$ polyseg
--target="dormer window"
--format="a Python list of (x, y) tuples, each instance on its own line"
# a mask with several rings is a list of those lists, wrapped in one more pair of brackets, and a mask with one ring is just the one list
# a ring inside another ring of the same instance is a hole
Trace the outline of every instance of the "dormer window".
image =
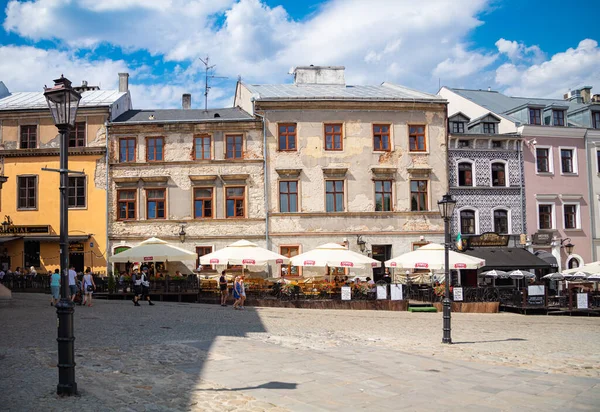
[(562, 110), (554, 110), (552, 111), (553, 115), (553, 126), (565, 126), (564, 117), (564, 111)]
[(486, 134), (495, 134), (496, 132), (495, 123), (483, 123), (483, 132)]
[(466, 148), (470, 147), (470, 141), (468, 140), (458, 140), (458, 148)]
[(451, 122), (451, 127), (452, 133), (464, 133), (464, 122)]
[(598, 129), (600, 129), (600, 112), (592, 112), (593, 128)]
[(529, 111), (529, 123), (533, 125), (541, 125), (541, 109), (530, 108)]

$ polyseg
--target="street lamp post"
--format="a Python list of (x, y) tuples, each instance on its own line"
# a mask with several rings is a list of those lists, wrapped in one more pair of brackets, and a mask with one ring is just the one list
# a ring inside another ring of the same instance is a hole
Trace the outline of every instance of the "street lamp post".
[(60, 237), (61, 299), (56, 305), (58, 321), (58, 359), (59, 381), (57, 388), (57, 395), (73, 395), (77, 393), (77, 386), (75, 379), (74, 340), (73, 318), (74, 306), (69, 297), (68, 282), (68, 266), (69, 262), (68, 239), (68, 177), (69, 173), (68, 166), (68, 144), (69, 132), (74, 125), (81, 95), (72, 89), (70, 81), (62, 76), (54, 81), (55, 85), (50, 88), (45, 88), (44, 94), (51, 112), (54, 122), (59, 131), (60, 137), (60, 166), (59, 170), (46, 169), (53, 171), (58, 171), (60, 175)]
[(450, 220), (453, 214), (456, 202), (450, 194), (445, 194), (442, 199), (438, 203), (439, 210), (444, 222), (444, 237), (445, 235), (444, 248), (445, 294), (443, 302), (443, 336), (442, 343), (452, 344), (451, 333), (451, 312), (450, 291), (449, 248), (451, 243), (449, 226)]

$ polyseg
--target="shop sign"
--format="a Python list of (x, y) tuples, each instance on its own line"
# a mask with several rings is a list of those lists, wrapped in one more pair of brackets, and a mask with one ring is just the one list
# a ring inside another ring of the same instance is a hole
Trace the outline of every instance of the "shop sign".
[(69, 252), (83, 252), (84, 250), (84, 245), (81, 243), (72, 243), (70, 244), (69, 245)]
[(545, 298), (544, 296), (540, 296), (534, 295), (536, 296), (528, 296), (527, 299), (527, 305), (530, 306), (543, 306), (545, 303)]
[(468, 243), (469, 247), (507, 247), (510, 239), (509, 235), (501, 235), (497, 233), (493, 232), (488, 232), (476, 236), (472, 236), (468, 238)]
[(143, 260), (146, 261), (152, 261), (153, 259), (153, 257), (151, 256), (149, 257), (144, 257)]
[(553, 232), (543, 232), (539, 231), (539, 232), (534, 233), (532, 239), (532, 243), (536, 245), (547, 245), (547, 246), (551, 245), (553, 237)]
[(0, 235), (12, 235), (16, 234), (20, 235), (37, 234), (50, 234), (50, 225), (32, 225), (28, 226), (20, 225), (16, 225), (8, 226), (5, 230), (0, 224)]

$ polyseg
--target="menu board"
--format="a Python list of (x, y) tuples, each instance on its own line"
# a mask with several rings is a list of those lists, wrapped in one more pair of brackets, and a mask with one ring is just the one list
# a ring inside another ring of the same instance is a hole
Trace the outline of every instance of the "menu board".
[(577, 308), (580, 309), (587, 309), (588, 307), (588, 294), (586, 293), (577, 293)]
[(453, 300), (456, 301), (463, 301), (463, 288), (461, 287), (454, 287), (453, 290)]
[(390, 287), (391, 297), (390, 295), (391, 300), (403, 300), (403, 285), (401, 284), (391, 284)]
[(351, 300), (351, 288), (348, 286), (342, 286), (341, 289), (341, 300)]
[(377, 299), (387, 299), (387, 286), (379, 286), (379, 285), (376, 287)]
[(545, 294), (545, 289), (544, 285), (529, 285), (528, 288), (528, 296), (544, 296)]

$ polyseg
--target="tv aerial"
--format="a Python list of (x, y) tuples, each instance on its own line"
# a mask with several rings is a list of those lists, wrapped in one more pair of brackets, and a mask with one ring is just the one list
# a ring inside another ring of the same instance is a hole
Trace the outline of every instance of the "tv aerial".
[(227, 77), (223, 77), (214, 75), (215, 74), (210, 74), (211, 70), (217, 66), (215, 65), (210, 65), (209, 62), (209, 57), (208, 55), (204, 58), (206, 59), (199, 58), (200, 61), (204, 64), (205, 68), (205, 89), (204, 93), (205, 101), (205, 111), (207, 111), (208, 97), (208, 93), (211, 88), (208, 84), (208, 82), (209, 78), (214, 79), (227, 79)]

